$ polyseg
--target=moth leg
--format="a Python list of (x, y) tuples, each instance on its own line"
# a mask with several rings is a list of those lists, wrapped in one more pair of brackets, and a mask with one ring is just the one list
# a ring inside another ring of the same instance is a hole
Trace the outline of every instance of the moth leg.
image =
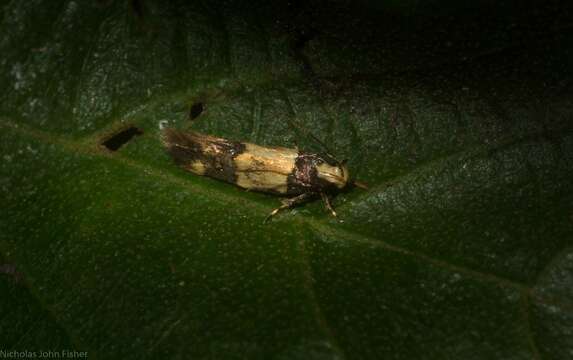
[(331, 213), (334, 217), (337, 217), (337, 214), (331, 204), (330, 199), (325, 193), (321, 192), (320, 194), (324, 203), (326, 207)]
[(289, 199), (284, 199), (281, 201), (282, 205), (275, 209), (266, 217), (264, 222), (266, 223), (272, 217), (282, 210), (286, 209), (291, 208), (299, 204), (303, 203), (307, 201), (315, 195), (314, 193), (304, 193)]

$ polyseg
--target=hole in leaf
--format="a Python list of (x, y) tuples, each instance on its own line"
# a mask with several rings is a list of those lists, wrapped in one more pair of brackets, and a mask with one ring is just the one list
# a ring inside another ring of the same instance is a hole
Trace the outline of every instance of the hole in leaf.
[(118, 132), (103, 142), (102, 143), (108, 150), (113, 151), (117, 151), (121, 147), (131, 140), (133, 137), (138, 136), (143, 134), (143, 131), (136, 127), (132, 126)]
[(201, 115), (204, 109), (204, 104), (201, 102), (197, 102), (192, 105), (189, 112), (189, 118), (190, 120), (194, 120)]

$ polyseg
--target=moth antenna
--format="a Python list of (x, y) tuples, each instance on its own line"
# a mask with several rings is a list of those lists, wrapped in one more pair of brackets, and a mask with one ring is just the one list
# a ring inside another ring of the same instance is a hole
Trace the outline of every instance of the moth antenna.
[(341, 164), (332, 153), (326, 144), (324, 143), (309, 130), (308, 130), (301, 125), (296, 120), (292, 119), (288, 119), (288, 121), (298, 129), (309, 136), (320, 145), (325, 149), (324, 154), (330, 158), (335, 162), (338, 164)]
[(368, 190), (368, 188), (367, 184), (364, 183), (359, 181), (353, 181), (352, 184), (353, 185), (359, 188), (366, 190)]

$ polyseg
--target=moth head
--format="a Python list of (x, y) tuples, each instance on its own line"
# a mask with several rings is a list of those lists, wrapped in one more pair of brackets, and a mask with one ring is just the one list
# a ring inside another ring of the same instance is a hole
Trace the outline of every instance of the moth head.
[(329, 164), (325, 162), (317, 166), (317, 176), (326, 183), (339, 189), (342, 189), (347, 186), (348, 182), (348, 169), (344, 161), (334, 165)]

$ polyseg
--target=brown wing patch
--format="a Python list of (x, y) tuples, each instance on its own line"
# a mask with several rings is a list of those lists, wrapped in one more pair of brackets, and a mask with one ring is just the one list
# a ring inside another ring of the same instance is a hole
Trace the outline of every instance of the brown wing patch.
[(202, 134), (193, 132), (183, 132), (172, 129), (167, 129), (163, 131), (162, 140), (166, 147), (168, 152), (177, 164), (182, 167), (197, 174), (211, 177), (231, 183), (236, 183), (236, 172), (234, 158), (242, 153), (245, 148), (244, 144)]

